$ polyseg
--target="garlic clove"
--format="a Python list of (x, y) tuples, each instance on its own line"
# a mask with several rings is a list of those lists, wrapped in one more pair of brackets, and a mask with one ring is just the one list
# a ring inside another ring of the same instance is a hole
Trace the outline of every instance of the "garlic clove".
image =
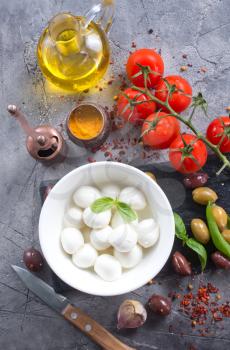
[(64, 228), (61, 234), (61, 240), (62, 246), (64, 250), (67, 254), (73, 254), (84, 245), (84, 240), (82, 234), (78, 229), (72, 228)]
[(108, 197), (115, 199), (119, 197), (120, 191), (120, 187), (116, 185), (111, 184), (107, 184), (105, 185), (101, 188), (101, 192), (103, 196)]
[(96, 229), (100, 229), (104, 228), (109, 225), (111, 218), (111, 210), (107, 210), (103, 212), (99, 213), (94, 213), (91, 209), (90, 207), (89, 207), (85, 209), (83, 213), (83, 220), (86, 225), (91, 228)]
[(136, 229), (138, 233), (138, 243), (144, 248), (148, 248), (152, 246), (156, 243), (159, 238), (160, 230), (158, 223), (155, 220), (151, 219), (147, 219), (142, 221), (138, 224)]
[(116, 280), (121, 277), (122, 271), (122, 270), (120, 262), (114, 257), (108, 254), (103, 254), (97, 257), (94, 267), (95, 272), (104, 280), (107, 281), (112, 281)]
[(141, 260), (143, 256), (142, 248), (140, 246), (136, 245), (135, 245), (133, 249), (129, 252), (125, 253), (120, 252), (116, 250), (114, 250), (114, 257), (119, 260), (120, 263), (123, 268), (132, 268), (138, 264)]
[(97, 254), (98, 256), (96, 249), (89, 244), (88, 243), (83, 245), (76, 253), (72, 255), (72, 260), (75, 265), (80, 268), (88, 268), (94, 266), (94, 264), (97, 258)]
[(80, 229), (84, 226), (83, 220), (82, 217), (83, 213), (81, 209), (76, 207), (71, 207), (73, 208), (69, 208), (64, 217), (64, 225), (67, 227), (74, 227)]
[[(113, 216), (112, 215), (111, 223), (111, 227), (114, 229), (121, 225), (125, 224), (126, 223), (122, 217), (117, 210)], [(134, 225), (134, 226), (138, 224), (138, 219), (135, 220), (131, 222), (130, 221), (130, 225)]]
[(141, 210), (145, 208), (147, 204), (146, 200), (142, 192), (136, 188), (134, 187), (125, 187), (121, 192), (119, 196), (119, 200), (129, 205), (135, 210)]
[(129, 252), (133, 249), (137, 242), (137, 237), (138, 237), (137, 233), (131, 224), (123, 224), (114, 229), (109, 238), (110, 243), (114, 248), (120, 252)]
[(131, 300), (125, 300), (120, 306), (118, 312), (117, 318), (118, 322), (117, 327), (118, 329), (131, 328), (137, 328), (143, 325), (145, 322), (147, 318), (147, 313), (145, 308), (139, 301)]
[(103, 229), (97, 230), (92, 230), (90, 236), (90, 240), (92, 245), (99, 251), (104, 250), (110, 247), (109, 238), (109, 237), (113, 230), (112, 229), (110, 226), (108, 226)]
[(76, 205), (84, 209), (90, 206), (93, 202), (101, 197), (100, 191), (96, 188), (92, 186), (82, 186), (76, 190), (73, 196), (73, 199)]

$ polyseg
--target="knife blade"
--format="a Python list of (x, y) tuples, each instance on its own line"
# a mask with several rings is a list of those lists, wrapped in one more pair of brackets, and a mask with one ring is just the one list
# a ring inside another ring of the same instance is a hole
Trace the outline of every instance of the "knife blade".
[(27, 287), (29, 289), (35, 294), (43, 301), (47, 304), (53, 309), (59, 313), (62, 313), (63, 311), (69, 303), (66, 297), (56, 293), (53, 288), (43, 281), (32, 274), (27, 270), (23, 268), (13, 265), (12, 266), (12, 267), (17, 274)]
[(76, 327), (78, 328), (98, 344), (106, 350), (136, 350), (130, 347), (123, 343), (117, 338), (116, 338), (102, 326), (87, 315), (79, 308), (71, 304), (69, 300), (65, 297), (61, 295), (56, 293), (52, 287), (39, 278), (35, 276), (27, 270), (16, 265), (12, 265), (12, 267), (19, 277), (30, 290), (36, 295), (44, 302)]

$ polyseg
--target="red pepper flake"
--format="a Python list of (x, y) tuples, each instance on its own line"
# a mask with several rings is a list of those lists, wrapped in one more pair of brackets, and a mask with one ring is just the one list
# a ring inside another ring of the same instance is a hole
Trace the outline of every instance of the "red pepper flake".
[(137, 46), (135, 42), (132, 42), (132, 48), (136, 48)]
[(88, 162), (93, 163), (97, 161), (92, 157), (88, 157)]
[[(224, 303), (220, 304), (221, 297), (218, 293), (219, 289), (212, 284), (207, 282), (207, 285), (200, 285), (195, 293), (192, 292), (184, 294), (180, 302), (180, 306), (179, 310), (191, 319), (191, 328), (197, 328), (201, 336), (209, 336), (210, 334), (208, 326), (212, 324), (217, 322), (221, 322), (225, 318), (230, 318), (230, 304), (228, 301)], [(172, 291), (171, 296), (175, 296), (177, 294)]]
[(208, 283), (207, 286), (208, 292), (211, 293), (218, 293), (219, 291), (219, 289), (214, 286), (210, 283)]
[(104, 154), (105, 157), (110, 157), (111, 158), (112, 157), (112, 153), (108, 151), (107, 150)]

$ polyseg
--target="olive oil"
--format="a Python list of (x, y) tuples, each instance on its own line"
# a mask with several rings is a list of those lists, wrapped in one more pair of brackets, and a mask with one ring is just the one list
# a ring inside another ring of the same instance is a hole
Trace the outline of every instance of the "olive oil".
[(71, 26), (69, 20), (70, 15), (65, 14), (59, 24), (55, 23), (55, 27), (50, 25), (46, 28), (41, 36), (38, 44), (37, 53), (39, 65), (44, 76), (52, 83), (62, 89), (73, 91), (82, 91), (95, 86), (105, 73), (109, 65), (110, 57), (110, 51), (107, 37), (105, 33), (97, 23), (91, 22), (85, 30), (83, 24), (84, 22), (83, 17), (76, 17), (71, 15)]

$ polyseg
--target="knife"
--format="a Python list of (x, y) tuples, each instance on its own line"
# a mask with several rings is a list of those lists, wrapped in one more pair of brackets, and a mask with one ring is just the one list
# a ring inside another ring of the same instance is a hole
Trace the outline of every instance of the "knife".
[(136, 350), (128, 346), (116, 338), (102, 326), (87, 315), (80, 309), (71, 304), (69, 300), (65, 297), (55, 292), (54, 289), (42, 280), (35, 276), (27, 270), (17, 266), (12, 265), (12, 267), (19, 277), (30, 290), (35, 294), (44, 302), (57, 312), (63, 316), (63, 317), (88, 336), (92, 338), (92, 340), (101, 346), (106, 350)]

